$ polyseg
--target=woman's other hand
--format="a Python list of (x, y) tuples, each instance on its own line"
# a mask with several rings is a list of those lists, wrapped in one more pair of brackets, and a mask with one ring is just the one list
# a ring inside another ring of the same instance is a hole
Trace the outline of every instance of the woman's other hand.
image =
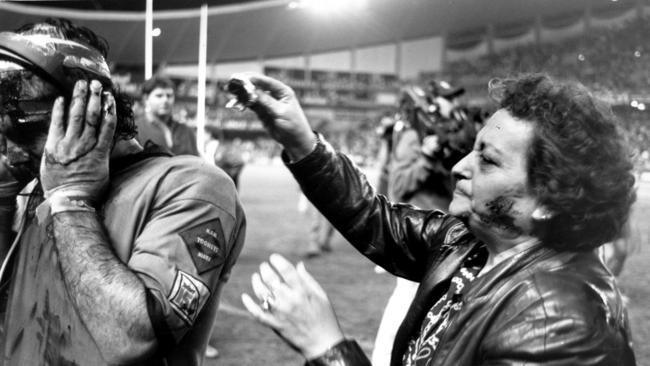
[(259, 302), (254, 301), (248, 294), (242, 294), (243, 304), (256, 320), (271, 328), (292, 347), (309, 359), (319, 356), (344, 338), (331, 304), (324, 290), (306, 270), (302, 262), (295, 267), (283, 257), (277, 254), (272, 254), (268, 262), (263, 262), (260, 266), (259, 273), (252, 274), (252, 284), (253, 290)]
[(292, 161), (297, 161), (307, 155), (315, 148), (316, 138), (299, 103), (293, 90), (288, 86), (277, 80), (258, 73), (243, 73), (238, 75), (251, 81), (255, 87), (257, 99), (250, 107), (257, 115), (273, 138), (282, 144)]

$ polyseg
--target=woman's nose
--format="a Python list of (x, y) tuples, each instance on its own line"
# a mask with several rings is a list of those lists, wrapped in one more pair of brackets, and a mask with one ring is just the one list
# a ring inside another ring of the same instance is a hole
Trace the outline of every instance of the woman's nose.
[(473, 151), (469, 153), (454, 165), (451, 172), (455, 180), (468, 179), (472, 176), (469, 167), (469, 161), (471, 157), (474, 152)]

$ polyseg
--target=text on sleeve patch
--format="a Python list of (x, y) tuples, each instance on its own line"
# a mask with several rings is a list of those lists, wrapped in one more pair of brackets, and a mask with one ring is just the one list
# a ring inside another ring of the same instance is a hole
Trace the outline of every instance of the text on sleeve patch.
[(198, 273), (200, 274), (220, 266), (225, 261), (225, 252), (226, 244), (220, 220), (218, 218), (208, 222), (187, 230), (179, 234), (185, 243), (190, 253)]

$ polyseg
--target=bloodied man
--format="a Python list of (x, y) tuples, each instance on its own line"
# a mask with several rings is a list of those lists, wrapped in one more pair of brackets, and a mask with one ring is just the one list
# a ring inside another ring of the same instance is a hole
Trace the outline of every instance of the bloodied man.
[[(107, 44), (91, 31), (64, 20), (49, 20), (0, 34), (0, 132), (3, 136), (0, 170), (0, 245), (3, 263), (0, 310), (2, 357), (5, 365), (100, 365), (111, 364), (200, 365), (215, 318), (220, 292), (243, 245), (245, 218), (234, 186), (225, 173), (191, 156), (173, 157), (152, 145), (145, 149), (137, 143), (129, 99), (114, 88), (105, 59)], [(11, 225), (16, 209), (19, 222)]]

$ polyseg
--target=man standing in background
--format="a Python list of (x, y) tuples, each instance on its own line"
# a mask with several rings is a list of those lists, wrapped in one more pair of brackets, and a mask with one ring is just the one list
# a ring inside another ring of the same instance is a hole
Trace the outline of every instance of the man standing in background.
[(142, 99), (144, 106), (144, 115), (136, 120), (138, 131), (137, 139), (141, 145), (145, 146), (149, 143), (153, 143), (174, 155), (192, 155), (199, 156), (199, 153), (196, 142), (196, 134), (192, 128), (175, 120), (173, 114), (175, 99), (175, 85), (171, 79), (158, 76), (154, 76), (143, 83), (142, 88)]

